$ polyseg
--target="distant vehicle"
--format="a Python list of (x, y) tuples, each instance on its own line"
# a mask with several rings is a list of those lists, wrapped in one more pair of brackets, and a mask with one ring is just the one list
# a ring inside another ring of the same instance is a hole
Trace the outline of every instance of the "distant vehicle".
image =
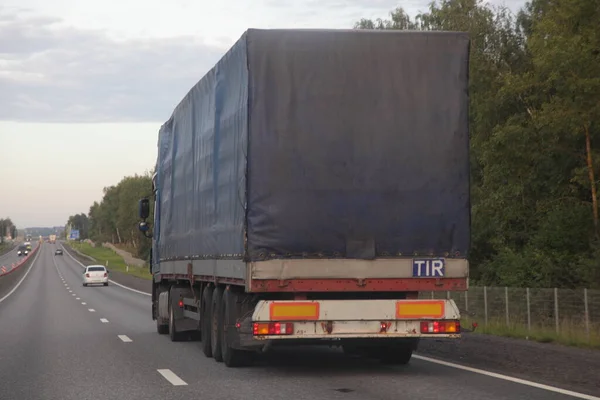
[(23, 246), (25, 246), (29, 253), (32, 249), (31, 242), (28, 241), (24, 243)]
[(56, 235), (54, 234), (50, 235), (49, 236), (49, 243), (54, 244), (56, 240)]
[(29, 254), (30, 250), (31, 249), (28, 249), (26, 245), (23, 244), (18, 247), (17, 255), (20, 256), (26, 256)]
[(83, 286), (87, 286), (93, 284), (103, 284), (104, 286), (108, 286), (108, 270), (104, 266), (100, 265), (91, 265), (86, 267), (83, 276)]
[(61, 255), (62, 257), (63, 253), (63, 250), (61, 249), (57, 249), (54, 254), (57, 255)]

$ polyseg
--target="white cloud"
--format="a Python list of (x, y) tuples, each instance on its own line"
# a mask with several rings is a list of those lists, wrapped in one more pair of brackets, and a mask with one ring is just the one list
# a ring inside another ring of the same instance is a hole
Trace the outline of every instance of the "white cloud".
[[(163, 0), (109, 0), (85, 4), (72, 0), (56, 0), (51, 3), (44, 0), (4, 0), (3, 4), (30, 8), (0, 9), (0, 120), (48, 122), (106, 122), (165, 121), (175, 106), (193, 85), (204, 75), (247, 28), (350, 28), (361, 18), (386, 18), (391, 10), (400, 5), (411, 15), (427, 9), (428, 0), (406, 0), (398, 4), (396, 0), (267, 0), (243, 1), (175, 0), (167, 7)], [(524, 0), (506, 0), (511, 4)], [(48, 13), (40, 16), (32, 11)], [(489, 0), (498, 3), (503, 0)]]
[(212, 67), (222, 54), (224, 49), (208, 45), (196, 38), (190, 37), (143, 39), (116, 41), (108, 38), (105, 32), (65, 27), (58, 18), (21, 17), (14, 14), (0, 13), (0, 85), (3, 89), (0, 93), (0, 120), (19, 120), (53, 122), (150, 121), (164, 121), (176, 103), (205, 72)]

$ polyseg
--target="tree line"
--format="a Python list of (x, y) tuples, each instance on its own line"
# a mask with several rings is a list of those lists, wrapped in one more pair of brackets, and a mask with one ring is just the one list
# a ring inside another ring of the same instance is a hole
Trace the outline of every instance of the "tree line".
[[(472, 216), (471, 280), (475, 284), (540, 287), (600, 287), (600, 235), (597, 184), (600, 154), (597, 144), (600, 139), (600, 58), (600, 3), (596, 0), (533, 0), (515, 14), (504, 7), (494, 7), (480, 0), (443, 0), (431, 3), (427, 11), (412, 18), (401, 8), (391, 11), (389, 19), (359, 20), (354, 29), (442, 30), (469, 32), (472, 41), (470, 64), (470, 108)], [(137, 199), (150, 194), (151, 176), (147, 174), (143, 176), (126, 177), (118, 185), (105, 188), (102, 201), (91, 206), (89, 213), (71, 217), (70, 222), (79, 228), (83, 238), (126, 244), (136, 249), (141, 257), (148, 254), (149, 242), (137, 232)]]
[(80, 239), (89, 239), (98, 243), (107, 242), (124, 247), (138, 257), (144, 259), (148, 259), (151, 246), (151, 242), (140, 233), (137, 227), (138, 219), (138, 201), (141, 197), (148, 196), (151, 200), (151, 207), (153, 207), (152, 191), (152, 171), (144, 174), (124, 177), (118, 184), (103, 189), (103, 197), (100, 202), (95, 202), (91, 205), (87, 214), (81, 213), (70, 216), (67, 222), (68, 227), (79, 230)]
[(7, 236), (11, 236), (13, 240), (17, 237), (18, 233), (17, 227), (14, 224), (10, 218), (0, 218), (0, 244), (4, 242), (4, 238)]
[(392, 11), (388, 20), (359, 20), (355, 29), (393, 29), (465, 31), (471, 36), (470, 81), (470, 114), (472, 205), (472, 246), (470, 258), (472, 279), (480, 284), (541, 287), (600, 287), (600, 237), (598, 206), (598, 182), (600, 126), (600, 8), (599, 0), (532, 0), (514, 14), (504, 7), (494, 7), (480, 0), (444, 0), (431, 3), (428, 10), (411, 19), (401, 7)]

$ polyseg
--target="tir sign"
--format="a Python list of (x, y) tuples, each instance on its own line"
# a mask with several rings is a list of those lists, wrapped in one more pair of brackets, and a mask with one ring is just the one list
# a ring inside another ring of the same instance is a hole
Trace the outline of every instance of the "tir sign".
[(445, 259), (441, 258), (437, 259), (413, 259), (413, 277), (444, 277), (445, 273)]

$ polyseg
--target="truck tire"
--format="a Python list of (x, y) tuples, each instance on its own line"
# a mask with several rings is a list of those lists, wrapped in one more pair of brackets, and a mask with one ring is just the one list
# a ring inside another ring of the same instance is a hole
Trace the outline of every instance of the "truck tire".
[(223, 361), (221, 350), (221, 345), (223, 326), (223, 313), (222, 306), (223, 290), (222, 286), (217, 286), (214, 290), (212, 298), (211, 317), (211, 348), (213, 357), (218, 363)]
[(161, 320), (158, 316), (156, 319), (157, 334), (164, 335), (169, 333), (169, 325), (167, 324), (163, 324), (162, 325)]
[(176, 342), (184, 340), (187, 336), (187, 332), (178, 332), (176, 327), (175, 318), (174, 314), (175, 314), (173, 301), (169, 297), (169, 322), (168, 327), (170, 339), (172, 342)]
[(201, 346), (202, 350), (206, 357), (211, 358), (212, 356), (211, 333), (211, 325), (212, 317), (211, 313), (213, 292), (213, 286), (207, 285), (204, 289), (202, 294), (201, 315), (201, 333), (202, 339)]
[[(165, 292), (163, 291), (164, 292), (159, 292), (158, 298), (156, 306), (156, 318), (157, 332), (162, 335), (164, 334), (168, 334), (169, 332), (169, 326), (168, 321), (162, 318), (159, 311), (161, 306), (160, 301), (161, 295), (159, 294)], [(164, 296), (162, 296), (163, 298), (164, 300)]]
[(255, 352), (237, 349), (231, 346), (237, 334), (235, 325), (238, 319), (241, 315), (238, 305), (240, 295), (228, 287), (224, 292), (222, 299), (223, 323), (221, 346), (221, 351), (224, 364), (230, 368), (236, 368), (251, 365), (254, 360)]

